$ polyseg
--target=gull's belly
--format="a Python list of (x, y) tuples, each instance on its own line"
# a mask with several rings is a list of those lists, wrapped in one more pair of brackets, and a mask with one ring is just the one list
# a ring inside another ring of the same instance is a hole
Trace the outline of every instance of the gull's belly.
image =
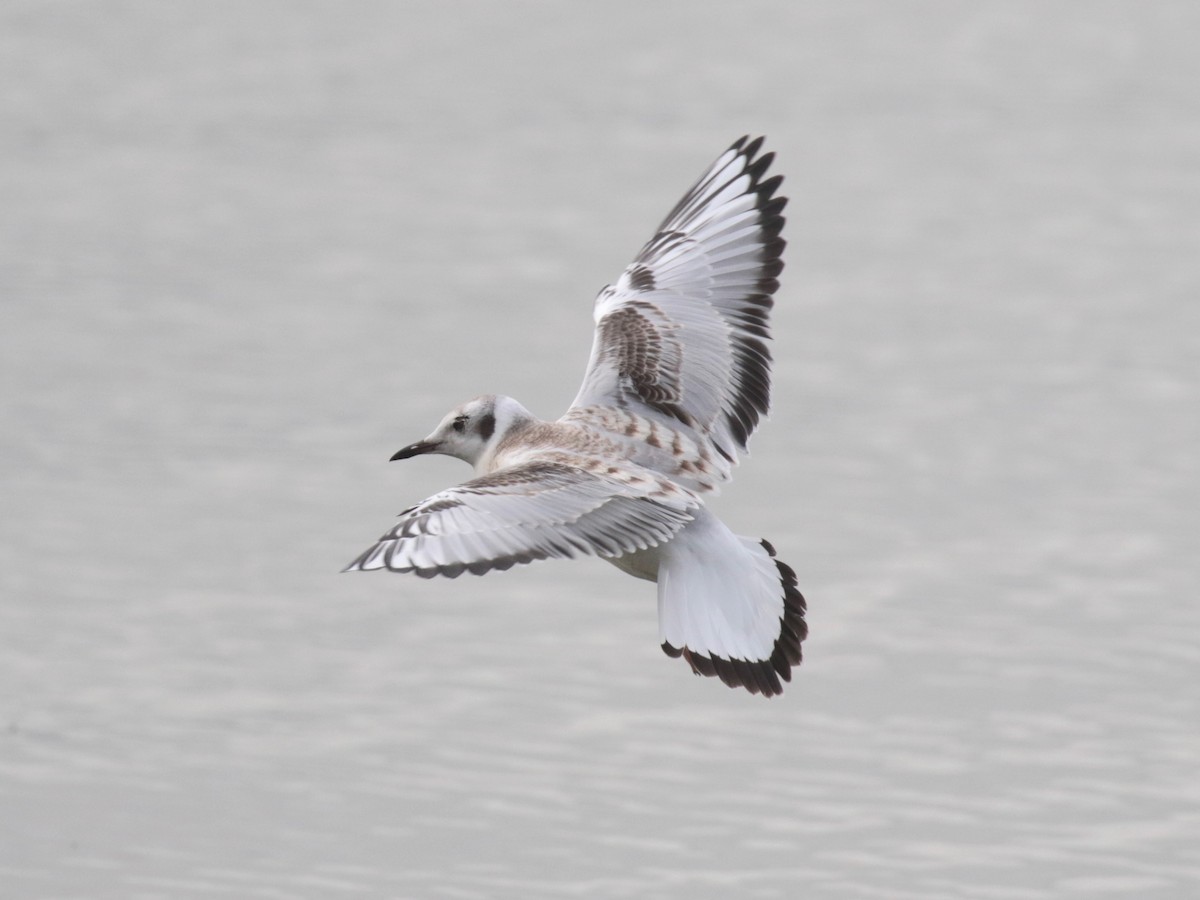
[(643, 550), (639, 550), (616, 557), (605, 557), (606, 561), (612, 564), (626, 573), (638, 578), (655, 582), (657, 581), (661, 552), (663, 545), (660, 545)]

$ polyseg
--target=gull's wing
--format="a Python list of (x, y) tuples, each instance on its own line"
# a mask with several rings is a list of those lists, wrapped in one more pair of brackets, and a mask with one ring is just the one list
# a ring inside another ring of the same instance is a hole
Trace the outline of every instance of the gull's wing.
[(535, 462), (503, 469), (438, 493), (401, 513), (400, 522), (344, 570), (387, 569), (430, 577), (437, 575), (455, 577), (465, 571), (478, 574), (544, 558), (589, 555), (613, 557), (663, 543), (693, 518), (689, 511), (699, 504), (691, 494), (649, 472), (623, 481), (560, 462)]
[(758, 154), (763, 140), (743, 137), (721, 156), (676, 206), (618, 281), (599, 292), (594, 309), (596, 329), (589, 365), (581, 388), (567, 416), (585, 421), (594, 407), (614, 407), (648, 417), (707, 442), (727, 459), (733, 462), (769, 406), (770, 362), (768, 320), (782, 260), (785, 198), (774, 196), (782, 177), (764, 178), (774, 154)]

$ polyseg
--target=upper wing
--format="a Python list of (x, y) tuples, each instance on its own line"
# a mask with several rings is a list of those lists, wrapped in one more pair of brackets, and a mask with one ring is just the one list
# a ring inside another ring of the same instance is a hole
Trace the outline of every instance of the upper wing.
[(571, 557), (577, 554), (613, 557), (662, 543), (693, 518), (688, 511), (699, 504), (690, 494), (666, 481), (647, 477), (641, 485), (625, 483), (558, 462), (533, 462), (494, 472), (441, 492), (401, 513), (401, 521), (343, 571), (386, 569), (429, 577), (439, 574), (454, 578), (466, 570), (476, 574), (551, 557)]
[(588, 370), (569, 414), (574, 418), (586, 417), (588, 407), (617, 407), (646, 415), (707, 441), (728, 460), (734, 460), (769, 407), (770, 363), (768, 320), (782, 260), (785, 197), (774, 197), (782, 176), (763, 179), (774, 154), (758, 155), (763, 139), (741, 138), (722, 155), (683, 198), (616, 283), (601, 290), (595, 305), (596, 330)]

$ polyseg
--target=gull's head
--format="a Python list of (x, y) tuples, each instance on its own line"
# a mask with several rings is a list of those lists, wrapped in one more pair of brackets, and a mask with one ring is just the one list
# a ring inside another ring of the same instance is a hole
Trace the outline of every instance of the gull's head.
[(534, 418), (527, 410), (512, 398), (500, 395), (484, 395), (466, 402), (448, 413), (429, 436), (405, 447), (390, 457), (394, 461), (424, 454), (443, 454), (461, 459), (475, 466), (519, 420)]

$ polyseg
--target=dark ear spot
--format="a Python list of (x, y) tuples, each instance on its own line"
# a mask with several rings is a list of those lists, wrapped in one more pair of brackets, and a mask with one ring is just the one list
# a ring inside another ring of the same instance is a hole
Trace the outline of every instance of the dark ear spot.
[(482, 439), (487, 442), (494, 433), (496, 421), (495, 415), (489, 413), (481, 417), (479, 421), (478, 428), (479, 433)]

